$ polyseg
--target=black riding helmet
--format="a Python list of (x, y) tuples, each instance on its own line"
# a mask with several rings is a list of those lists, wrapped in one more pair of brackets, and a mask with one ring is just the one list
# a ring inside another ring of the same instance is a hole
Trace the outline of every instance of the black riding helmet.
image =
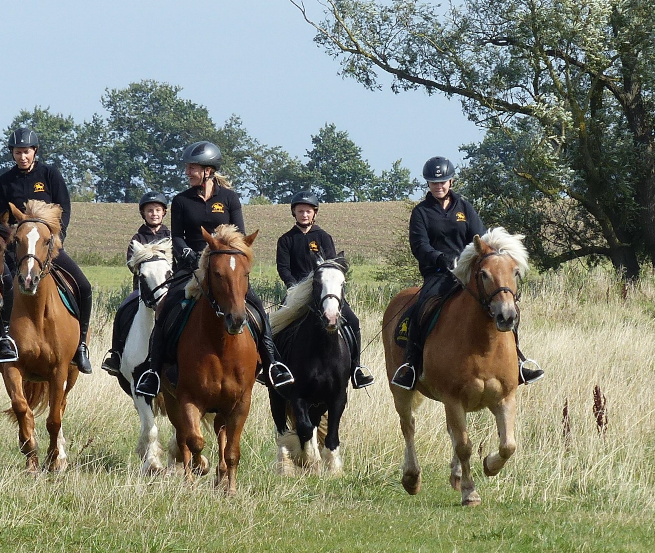
[(167, 198), (161, 193), (152, 191), (144, 194), (141, 198), (139, 202), (139, 210), (142, 212), (145, 205), (149, 203), (158, 203), (162, 205), (165, 211), (167, 210)]
[(453, 178), (455, 174), (455, 167), (447, 158), (441, 157), (432, 157), (424, 164), (423, 171), (423, 177), (429, 182), (445, 182)]
[(293, 195), (291, 202), (291, 210), (293, 215), (293, 208), (298, 204), (305, 204), (313, 206), (315, 208), (315, 212), (318, 212), (319, 206), (319, 202), (317, 196), (313, 192), (309, 191), (300, 191)]
[(203, 166), (210, 166), (218, 170), (222, 160), (222, 155), (220, 149), (213, 143), (206, 141), (199, 141), (188, 146), (183, 152), (182, 159), (184, 163), (191, 163)]
[(31, 129), (23, 127), (15, 130), (10, 134), (8, 141), (8, 148), (11, 150), (16, 147), (22, 148), (33, 147), (38, 148), (39, 143), (37, 134)]

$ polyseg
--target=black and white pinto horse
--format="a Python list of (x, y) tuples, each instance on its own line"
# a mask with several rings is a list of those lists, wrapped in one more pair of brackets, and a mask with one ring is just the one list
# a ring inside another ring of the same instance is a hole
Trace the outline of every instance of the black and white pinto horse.
[[(322, 464), (328, 473), (339, 474), (343, 470), (339, 447), (339, 426), (347, 401), (347, 390), (350, 377), (351, 357), (342, 330), (341, 308), (344, 300), (345, 275), (349, 266), (341, 254), (336, 258), (323, 261), (319, 259), (315, 269), (308, 277), (289, 290), (284, 305), (270, 315), (273, 337), (283, 359), (295, 377), (295, 384), (281, 390), (285, 397), (269, 388), (270, 405), (278, 436), (278, 468), (282, 474), (293, 474), (296, 466), (312, 472), (320, 472)], [(323, 450), (319, 451), (318, 429), (326, 412), (328, 416)], [(288, 407), (293, 412), (293, 418), (287, 419)]]
[(155, 324), (155, 309), (168, 291), (168, 284), (172, 274), (172, 242), (170, 237), (144, 245), (132, 240), (133, 255), (128, 265), (131, 271), (138, 276), (139, 290), (139, 306), (129, 331), (121, 361), (119, 381), (122, 387), (132, 398), (141, 422), (140, 434), (136, 450), (143, 462), (141, 470), (143, 474), (157, 474), (164, 470), (161, 460), (163, 451), (158, 438), (158, 429), (155, 423), (155, 417), (149, 398), (135, 394), (134, 369), (145, 361), (148, 354), (150, 336)]

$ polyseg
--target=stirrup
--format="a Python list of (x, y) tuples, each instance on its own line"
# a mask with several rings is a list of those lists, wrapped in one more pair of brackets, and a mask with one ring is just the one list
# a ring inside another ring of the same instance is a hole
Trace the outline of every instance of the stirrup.
[(7, 353), (7, 357), (0, 357), (0, 362), (12, 362), (18, 360), (18, 351), (17, 346), (13, 338), (8, 334), (0, 339), (0, 341), (5, 340), (8, 342), (9, 347)]
[(399, 387), (410, 391), (414, 390), (416, 382), (416, 372), (414, 367), (408, 362), (404, 362), (397, 370), (391, 380), (391, 383)]
[[(364, 388), (373, 384), (375, 380), (369, 369), (364, 365), (358, 365), (355, 369), (352, 374), (352, 385), (354, 389), (360, 389)], [(361, 374), (362, 380), (358, 380), (357, 376), (359, 372)]]
[[(520, 383), (522, 382), (527, 385), (528, 384), (533, 383), (539, 380), (545, 376), (545, 374), (536, 360), (528, 358), (520, 361), (519, 366), (519, 373)], [(524, 373), (524, 369), (533, 373), (533, 376), (529, 378), (525, 378)], [(532, 368), (531, 365), (535, 367), (536, 368)]]
[[(284, 364), (278, 361), (273, 361), (275, 362), (271, 363), (268, 369), (268, 373), (269, 379), (275, 389), (294, 383), (295, 379), (292, 374), (289, 368)], [(281, 372), (281, 377), (277, 379), (273, 379), (272, 374), (272, 369), (275, 367), (279, 368)]]
[[(155, 398), (158, 395), (161, 384), (161, 380), (159, 374), (152, 370), (153, 369), (148, 369), (140, 376), (135, 386), (135, 393), (143, 396)], [(154, 393), (147, 390), (145, 391), (139, 388), (146, 383), (147, 379), (151, 374), (157, 379), (156, 392)]]
[[(111, 375), (116, 376), (120, 375), (120, 366), (122, 363), (122, 358), (121, 353), (114, 349), (109, 349), (106, 353), (102, 363), (101, 368)], [(118, 358), (118, 362), (119, 364), (117, 368), (112, 365), (108, 364), (108, 360), (112, 359), (115, 353)]]

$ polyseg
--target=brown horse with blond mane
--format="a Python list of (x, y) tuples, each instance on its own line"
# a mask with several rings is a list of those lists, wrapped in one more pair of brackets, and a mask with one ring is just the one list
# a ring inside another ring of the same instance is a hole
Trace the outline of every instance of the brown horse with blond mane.
[(216, 486), (223, 485), (227, 495), (235, 495), (237, 469), (240, 458), (240, 438), (250, 407), (252, 390), (259, 358), (255, 341), (246, 326), (247, 318), (245, 300), (249, 285), (249, 275), (253, 259), (252, 244), (258, 232), (245, 236), (233, 225), (220, 225), (212, 235), (202, 229), (207, 246), (203, 252), (194, 278), (187, 285), (186, 296), (197, 299), (179, 341), (177, 351), (179, 374), (175, 389), (165, 376), (161, 381), (168, 416), (176, 431), (177, 457), (182, 459), (186, 478), (192, 480), (194, 472), (204, 474), (208, 469), (208, 462), (201, 453), (205, 444), (201, 429), (201, 419), (207, 414), (215, 413), (214, 428), (218, 440), (220, 457), (216, 472)]
[[(487, 408), (494, 414), (500, 441), (499, 450), (484, 458), (484, 471), (487, 476), (496, 476), (516, 449), (514, 433), (518, 379), (518, 362), (514, 331), (519, 319), (517, 300), (519, 280), (528, 269), (528, 257), (520, 235), (509, 235), (502, 227), (491, 230), (482, 237), (477, 236), (463, 251), (453, 272), (464, 286), (444, 304), (434, 326), (426, 340), (423, 353), (423, 373), (412, 391), (390, 384), (406, 445), (404, 458), (402, 484), (410, 495), (420, 491), (421, 475), (414, 441), (415, 427), (414, 411), (425, 397), (442, 402), (445, 408), (447, 428), (454, 448), (450, 480), (452, 487), (462, 492), (462, 505), (478, 505), (481, 501), (471, 475), (470, 462), (473, 447), (466, 426), (467, 413)], [(396, 344), (394, 334), (398, 321), (418, 289), (411, 288), (401, 292), (392, 299), (383, 317), (383, 340), (389, 381), (403, 360), (403, 349)]]
[(17, 269), (14, 285), (14, 304), (10, 321), (10, 333), (15, 339), (19, 354), (18, 361), (3, 363), (3, 379), (13, 407), (7, 413), (14, 416), (18, 423), (20, 450), (26, 457), (27, 472), (37, 472), (39, 468), (37, 440), (34, 429), (34, 416), (49, 407), (46, 425), (50, 438), (44, 466), (49, 471), (63, 471), (67, 466), (64, 437), (61, 426), (68, 394), (78, 378), (78, 369), (71, 364), (79, 342), (79, 322), (67, 309), (60, 297), (52, 273), (52, 260), (56, 258), (62, 246), (59, 234), (62, 207), (36, 200), (28, 200), (25, 215), (10, 202), (10, 208), (17, 222), (15, 234)]

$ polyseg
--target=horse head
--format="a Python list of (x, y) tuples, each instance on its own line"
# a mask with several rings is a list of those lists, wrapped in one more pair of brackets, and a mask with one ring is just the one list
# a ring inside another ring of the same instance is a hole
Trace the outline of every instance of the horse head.
[(344, 298), (345, 276), (348, 270), (348, 266), (342, 251), (336, 258), (323, 261), (318, 265), (314, 271), (313, 278), (313, 298), (317, 313), (318, 313), (328, 332), (335, 332), (338, 330)]
[(472, 243), (467, 246), (460, 257), (454, 273), (466, 286), (467, 290), (473, 294), (494, 321), (498, 330), (504, 332), (513, 330), (519, 322), (519, 310), (517, 304), (519, 298), (518, 285), (527, 270), (527, 252), (521, 241), (523, 235), (510, 235), (503, 228), (499, 227), (491, 230), (482, 237), (476, 235)]
[(133, 254), (128, 263), (130, 270), (138, 276), (139, 288), (139, 297), (148, 308), (155, 309), (167, 292), (169, 285), (169, 281), (172, 276), (172, 241), (169, 237), (145, 245), (133, 239), (131, 246)]
[(246, 236), (239, 232), (235, 225), (220, 225), (212, 235), (202, 228), (203, 236), (208, 245), (202, 253), (199, 272), (204, 272), (204, 286), (207, 297), (218, 315), (224, 318), (226, 329), (229, 334), (239, 334), (243, 331), (247, 318), (245, 298), (249, 287), (249, 276), (253, 260), (253, 252), (251, 247), (259, 231)]
[(62, 244), (60, 237), (62, 208), (56, 204), (48, 204), (39, 200), (30, 200), (25, 204), (26, 210), (23, 214), (13, 203), (8, 203), (13, 215), (17, 222), (14, 238), (16, 245), (17, 273), (19, 288), (22, 293), (29, 295), (37, 294), (38, 285), (42, 278), (49, 273), (51, 262), (58, 254)]

